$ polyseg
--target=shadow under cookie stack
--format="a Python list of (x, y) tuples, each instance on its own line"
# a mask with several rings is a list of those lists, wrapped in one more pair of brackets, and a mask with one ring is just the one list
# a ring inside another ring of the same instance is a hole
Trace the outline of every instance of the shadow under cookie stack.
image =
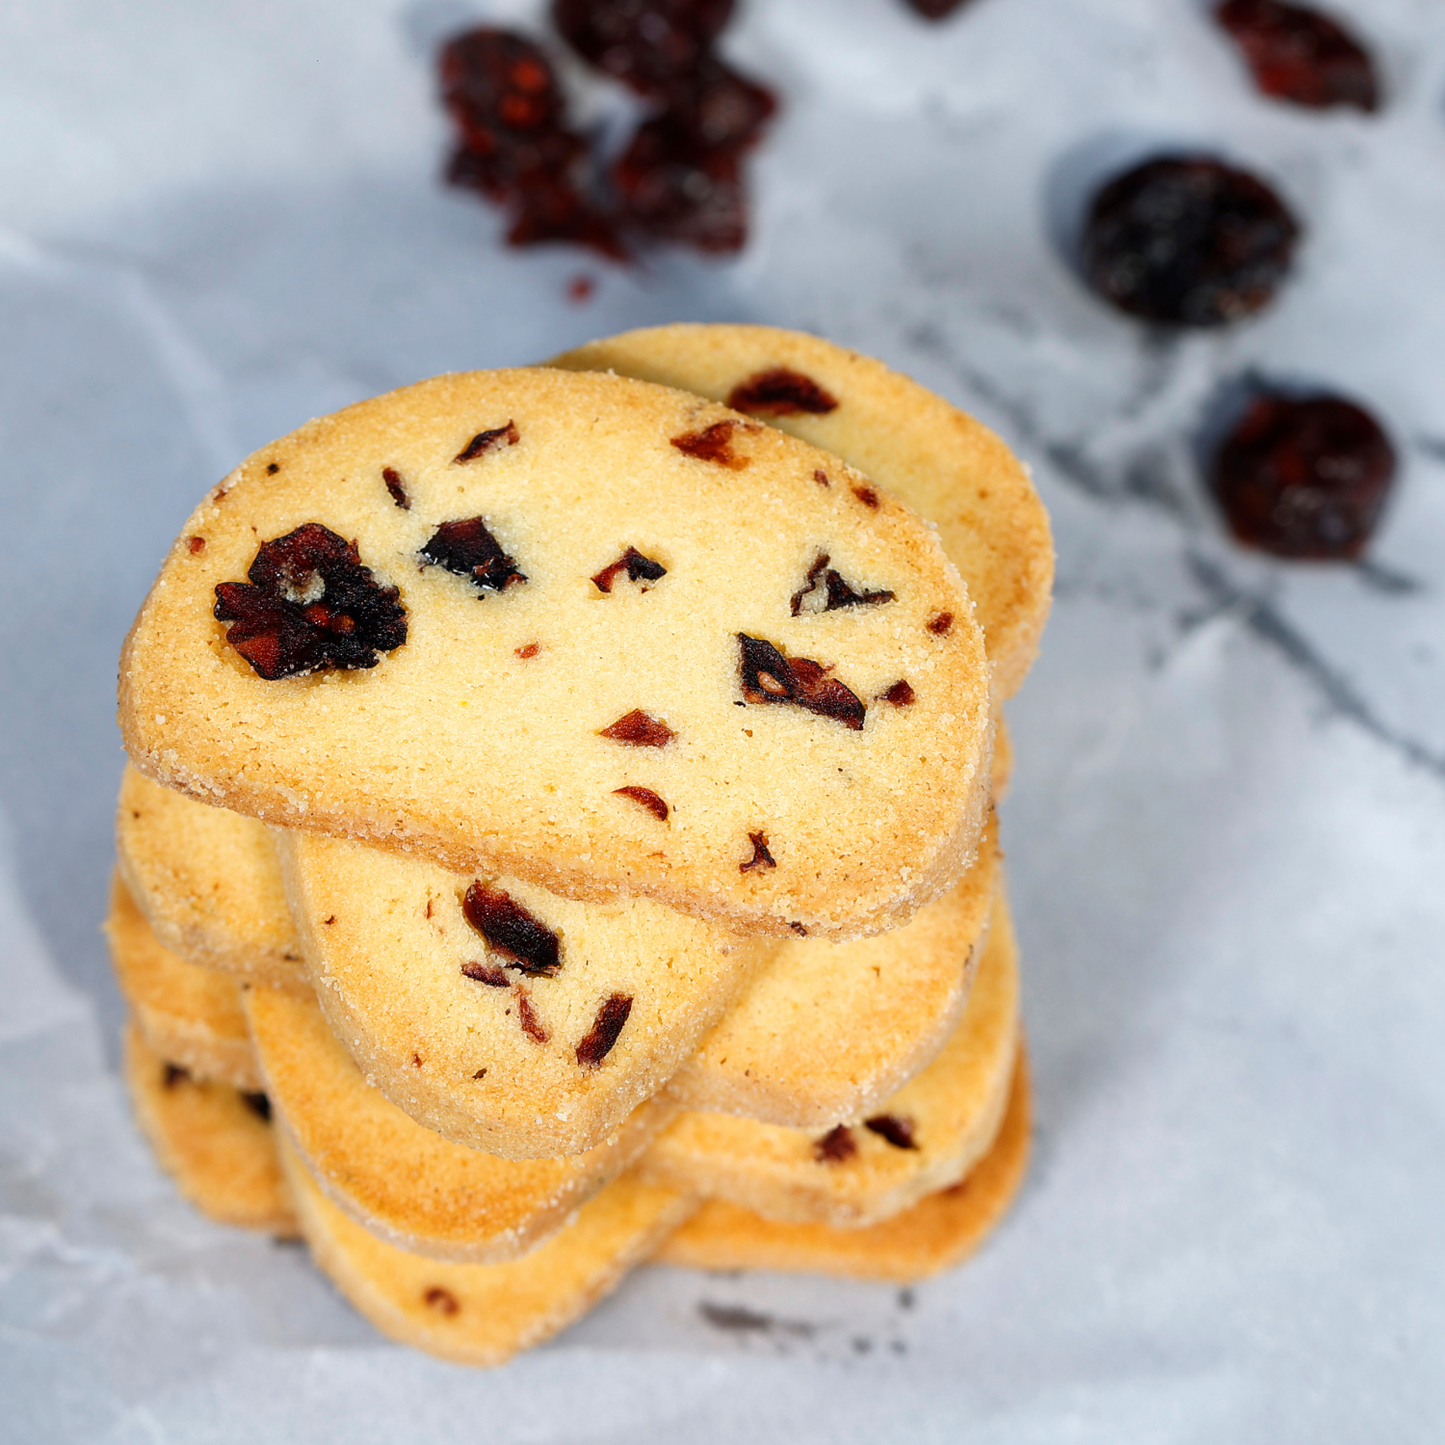
[(129, 1010), (125, 1068), (137, 1115), (161, 1162), (199, 1209), (228, 1224), (301, 1236), (340, 1291), (385, 1334), (454, 1361), (493, 1365), (565, 1328), (640, 1262), (915, 1281), (962, 1260), (1002, 1215), (1024, 1175), (1030, 1126), (1017, 965), (993, 807), (1009, 774), (1000, 704), (1022, 683), (1047, 614), (1053, 562), (1047, 520), (1023, 468), (994, 435), (913, 381), (808, 335), (742, 326), (670, 326), (599, 341), (538, 368), (439, 377), (314, 422), (254, 455), (208, 495), (171, 551), (122, 657), (121, 722), (127, 749), (108, 937)]

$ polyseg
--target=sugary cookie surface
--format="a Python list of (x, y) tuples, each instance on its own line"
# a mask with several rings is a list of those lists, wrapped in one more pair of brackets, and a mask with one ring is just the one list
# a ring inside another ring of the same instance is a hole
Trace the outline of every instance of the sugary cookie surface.
[(968, 597), (927, 525), (838, 459), (697, 397), (617, 377), (534, 370), (442, 376), (317, 421), (251, 457), (191, 516), (133, 630), (122, 662), (121, 723), (135, 765), (160, 782), (262, 819), (414, 849), (460, 870), (493, 868), (584, 898), (637, 892), (745, 931), (848, 938), (894, 926), (957, 879), (972, 854), (984, 812), (992, 728), (989, 670)]

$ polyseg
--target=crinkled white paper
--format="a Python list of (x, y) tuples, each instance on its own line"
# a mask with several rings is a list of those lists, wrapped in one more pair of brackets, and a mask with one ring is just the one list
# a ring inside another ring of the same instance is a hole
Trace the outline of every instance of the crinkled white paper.
[[(752, 0), (727, 42), (738, 62), (780, 88), (787, 108), (755, 159), (756, 239), (736, 263), (669, 257), (625, 273), (568, 250), (505, 252), (495, 213), (437, 184), (445, 138), (428, 63), (435, 39), (479, 14), (540, 26), (541, 3), (79, 1), (0, 14), (0, 455), (6, 496), (0, 626), (0, 1438), (27, 1442), (899, 1442), (1436, 1441), (1445, 1415), (1445, 881), (1445, 12), (1435, 0), (1338, 0), (1382, 58), (1389, 102), (1378, 117), (1298, 111), (1253, 95), (1236, 57), (1195, 0), (981, 0), (931, 27), (893, 0)], [(551, 1345), (496, 1373), (456, 1370), (383, 1342), (333, 1293), (298, 1250), (208, 1225), (177, 1199), (137, 1140), (116, 1075), (120, 1011), (99, 938), (120, 754), (112, 698), (118, 646), (165, 547), (202, 491), (250, 449), (335, 406), (443, 369), (526, 363), (594, 335), (670, 319), (744, 319), (807, 327), (886, 358), (995, 424), (1031, 463), (1057, 526), (1058, 598), (1039, 667), (1010, 711), (1019, 767), (1003, 823), (1022, 940), (1039, 1115), (1035, 1165), (1017, 1209), (973, 1264), (913, 1292), (813, 1279), (641, 1270), (612, 1301)], [(1082, 199), (1103, 174), (1164, 146), (1214, 149), (1272, 176), (1307, 224), (1296, 279), (1262, 319), (1219, 334), (1158, 336), (1091, 300), (1060, 255)], [(1288, 567), (1242, 553), (1226, 540), (1198, 481), (1197, 442), (1226, 386), (1250, 370), (1354, 393), (1385, 419), (1403, 458), (1397, 493), (1367, 567)], [(577, 274), (598, 282), (590, 303), (566, 299)], [(621, 103), (594, 85), (589, 116)]]

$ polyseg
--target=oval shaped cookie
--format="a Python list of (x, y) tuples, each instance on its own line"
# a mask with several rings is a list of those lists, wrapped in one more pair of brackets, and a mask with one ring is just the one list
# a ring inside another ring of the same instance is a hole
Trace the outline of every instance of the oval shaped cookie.
[(122, 661), (120, 721), (133, 762), (154, 780), (264, 820), (421, 852), (459, 871), (501, 871), (577, 898), (638, 893), (741, 931), (850, 938), (896, 926), (962, 875), (983, 822), (992, 732), (990, 673), (969, 598), (928, 525), (833, 456), (689, 394), (611, 376), (533, 369), (439, 377), (318, 420), (250, 457), (188, 520), (133, 628)]

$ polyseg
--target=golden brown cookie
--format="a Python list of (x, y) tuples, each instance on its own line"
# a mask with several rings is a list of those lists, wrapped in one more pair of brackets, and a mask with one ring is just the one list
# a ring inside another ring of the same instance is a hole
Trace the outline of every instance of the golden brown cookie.
[(1007, 907), (1000, 892), (976, 980), (957, 1030), (934, 1061), (863, 1120), (818, 1134), (712, 1113), (685, 1113), (654, 1142), (639, 1167), (648, 1180), (702, 1197), (722, 1199), (776, 1220), (853, 1227), (877, 1223), (963, 1177), (988, 1150), (1003, 1118), (1020, 1037), (1016, 946)]
[(691, 1110), (739, 1115), (762, 1123), (816, 1131), (874, 1111), (936, 1056), (959, 1022), (985, 942), (999, 868), (996, 819), (990, 818), (975, 862), (959, 885), (891, 933), (846, 944), (809, 940), (784, 944), (668, 1083), (668, 1097)]
[(368, 1084), (327, 1026), (315, 1001), (258, 985), (245, 993), (246, 1010), (277, 1119), (325, 1194), (371, 1232), (399, 1248), (433, 1258), (476, 1264), (517, 1258), (562, 1226), (573, 1211), (628, 1167), (673, 1112), (661, 1102), (645, 1101), (612, 1136), (586, 1154), (568, 1158), (512, 1162), (452, 1143), (412, 1120)]
[(459, 872), (509, 874), (576, 898), (641, 894), (745, 932), (850, 938), (896, 926), (962, 876), (983, 823), (992, 739), (991, 673), (969, 599), (930, 527), (834, 456), (689, 394), (605, 375), (529, 369), (443, 376), (349, 408), (260, 450), (216, 488), (187, 522), (133, 628), (122, 659), (120, 721), (133, 763), (156, 781), (264, 820), (423, 853)]
[(118, 875), (112, 881), (110, 908), (105, 927), (118, 985), (150, 1047), (166, 1059), (181, 1066), (199, 1079), (212, 1080), (244, 1090), (259, 1090), (262, 1084), (240, 1003), (238, 982), (234, 976), (194, 965), (161, 946)]
[(665, 1242), (653, 1259), (661, 1263), (715, 1271), (760, 1270), (821, 1273), (907, 1284), (956, 1266), (973, 1253), (1006, 1213), (1025, 1177), (1030, 1147), (1030, 1097), (1026, 1058), (1021, 1050), (1002, 1126), (992, 1147), (964, 1179), (883, 1222), (868, 1227), (849, 1229), (771, 1221), (722, 1201), (707, 1202)]
[(128, 765), (123, 776), (117, 812), (117, 865), (132, 897), (163, 946), (192, 963), (223, 970), (248, 980), (310, 992), (310, 985), (286, 907), (281, 877), (269, 830), (254, 819), (203, 804), (153, 782)]
[(407, 1114), (451, 1140), (511, 1159), (532, 1159), (591, 1151), (666, 1082), (776, 945), (769, 939), (739, 938), (642, 897), (585, 904), (513, 878), (460, 876), (420, 860), (316, 834), (291, 831), (280, 838), (282, 864), (302, 945), (326, 1019), (370, 1081)]
[(1032, 662), (1049, 609), (1053, 572), (1053, 548), (1047, 516), (1025, 469), (995, 434), (917, 383), (874, 360), (811, 335), (768, 327), (724, 324), (678, 324), (634, 331), (586, 345), (548, 362), (549, 366), (613, 372), (690, 391), (726, 404), (835, 453), (937, 525), (944, 548), (959, 569), (977, 608), (1000, 699), (1014, 694)]
[(304, 1236), (319, 1266), (360, 1313), (387, 1337), (457, 1363), (491, 1367), (555, 1335), (611, 1291), (634, 1264), (646, 1258), (695, 1207), (692, 1201), (623, 1176), (581, 1208), (572, 1222), (522, 1259), (500, 1264), (445, 1263), (401, 1250), (371, 1235), (324, 1196), (296, 1155), (283, 1141), (282, 1154)]
[(265, 1095), (242, 1092), (225, 1084), (195, 1080), (182, 1067), (166, 1061), (148, 1046), (140, 1030), (131, 1022), (125, 1032), (123, 1066), (125, 1080), (137, 1120), (163, 1168), (172, 1176), (180, 1192), (207, 1216), (223, 1224), (293, 1236), (299, 1231), (276, 1152), (276, 1142)]

